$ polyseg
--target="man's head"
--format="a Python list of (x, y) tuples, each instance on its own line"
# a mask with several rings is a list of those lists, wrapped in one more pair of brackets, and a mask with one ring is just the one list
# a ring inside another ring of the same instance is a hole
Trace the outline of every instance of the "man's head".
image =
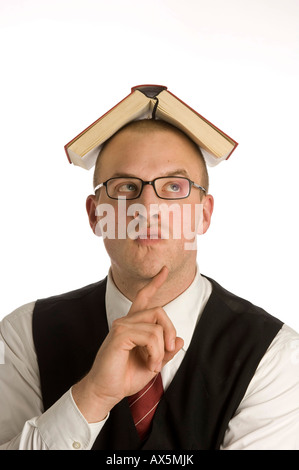
[[(123, 128), (107, 141), (99, 156), (95, 169), (94, 180), (95, 187), (111, 178), (124, 176), (139, 178), (145, 181), (151, 181), (159, 177), (172, 176), (185, 177), (208, 190), (208, 178), (206, 166), (198, 147), (181, 131), (162, 121), (145, 120), (132, 122)], [(112, 271), (117, 271), (119, 275), (128, 276), (132, 278), (147, 280), (159, 272), (165, 264), (169, 270), (169, 276), (185, 272), (189, 268), (194, 269), (196, 261), (196, 250), (185, 250), (186, 239), (183, 225), (179, 239), (174, 234), (174, 227), (185, 222), (182, 217), (178, 222), (178, 216), (170, 212), (169, 239), (151, 239), (142, 237), (121, 239), (117, 238), (119, 231), (119, 208), (117, 200), (109, 198), (105, 187), (101, 187), (97, 192), (96, 196), (88, 196), (87, 201), (87, 209), (91, 226), (95, 233), (99, 219), (96, 215), (96, 209), (98, 205), (109, 204), (113, 207), (115, 215), (114, 219), (116, 231), (116, 238), (105, 238), (104, 243), (111, 260)], [(140, 221), (140, 212), (129, 212), (137, 202), (145, 208), (148, 226), (154, 220), (159, 225), (159, 229), (163, 230), (160, 211), (152, 212), (152, 208), (162, 206), (169, 207), (174, 203), (182, 216), (184, 209), (189, 206), (190, 230), (195, 230), (195, 206), (202, 204), (203, 210), (202, 233), (208, 229), (213, 208), (213, 196), (191, 185), (189, 196), (184, 199), (168, 200), (159, 198), (152, 185), (145, 185), (139, 198), (132, 200), (124, 202), (129, 213), (124, 220), (127, 228), (138, 215)]]
[(117, 135), (127, 130), (140, 134), (151, 134), (160, 131), (175, 134), (186, 140), (198, 155), (198, 163), (200, 167), (202, 176), (200, 184), (208, 191), (209, 187), (209, 176), (204, 158), (198, 146), (185, 134), (181, 130), (162, 120), (155, 120), (143, 119), (145, 120), (132, 121), (121, 129), (109, 139), (104, 144), (96, 162), (93, 181), (94, 188), (103, 180), (101, 177), (101, 166), (102, 161), (101, 156), (104, 152), (106, 147), (108, 147), (111, 140)]

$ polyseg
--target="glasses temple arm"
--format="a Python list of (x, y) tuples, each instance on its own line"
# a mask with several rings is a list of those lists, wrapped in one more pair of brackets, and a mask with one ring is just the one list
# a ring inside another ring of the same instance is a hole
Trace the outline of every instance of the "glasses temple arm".
[(102, 183), (98, 184), (94, 189), (94, 193), (95, 192), (99, 189), (104, 186), (104, 183)]
[(205, 192), (207, 192), (206, 189), (199, 185), (193, 182), (192, 181), (193, 186), (198, 189), (200, 189)]

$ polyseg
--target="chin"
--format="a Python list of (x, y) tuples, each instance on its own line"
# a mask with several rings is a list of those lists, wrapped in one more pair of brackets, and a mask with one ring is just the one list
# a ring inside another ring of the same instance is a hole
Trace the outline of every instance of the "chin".
[(130, 268), (131, 272), (135, 274), (135, 276), (141, 279), (147, 280), (151, 279), (160, 272), (164, 265), (168, 266), (166, 262), (160, 259), (156, 260), (144, 260), (144, 261), (137, 264), (131, 265)]

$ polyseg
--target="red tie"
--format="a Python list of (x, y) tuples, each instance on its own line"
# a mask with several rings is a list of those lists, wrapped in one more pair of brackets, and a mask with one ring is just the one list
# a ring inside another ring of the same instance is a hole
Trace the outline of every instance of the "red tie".
[(152, 420), (159, 402), (163, 394), (163, 387), (161, 375), (159, 372), (142, 390), (133, 395), (128, 397), (129, 404), (135, 425), (141, 440), (144, 440), (147, 436), (149, 432), (151, 423)]

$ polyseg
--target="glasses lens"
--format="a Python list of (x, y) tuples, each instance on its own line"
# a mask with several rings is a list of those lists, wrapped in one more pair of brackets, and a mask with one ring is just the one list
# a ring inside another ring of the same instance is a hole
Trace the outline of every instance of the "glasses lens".
[(181, 177), (173, 177), (164, 177), (156, 179), (155, 184), (156, 191), (159, 197), (165, 199), (178, 199), (188, 197), (190, 189), (190, 184), (188, 179)]
[(107, 183), (107, 192), (109, 197), (117, 199), (118, 198), (129, 199), (133, 199), (138, 197), (140, 193), (142, 185), (141, 181), (135, 178), (111, 178)]

